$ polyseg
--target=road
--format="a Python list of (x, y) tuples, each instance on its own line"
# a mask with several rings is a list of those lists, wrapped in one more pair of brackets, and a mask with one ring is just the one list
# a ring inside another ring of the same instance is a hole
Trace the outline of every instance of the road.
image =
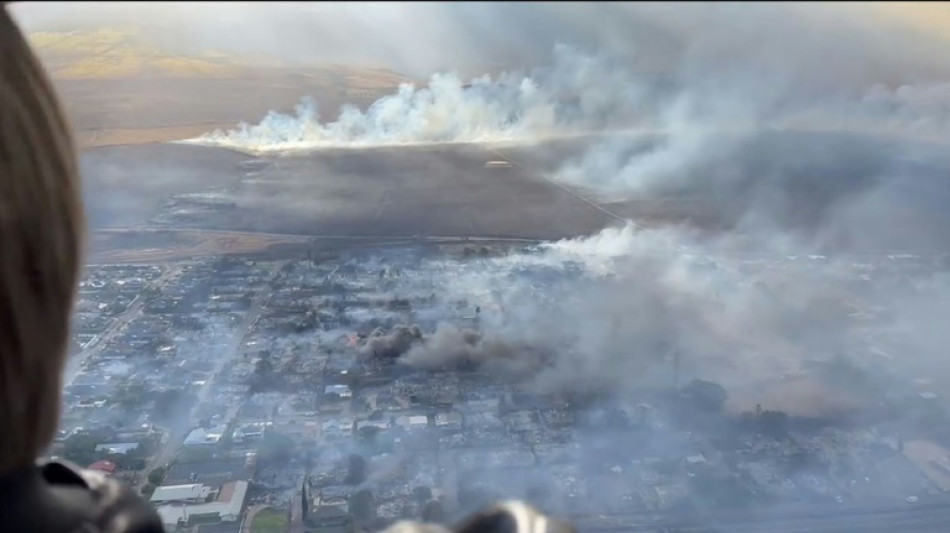
[(714, 531), (726, 533), (934, 533), (950, 531), (950, 505), (939, 504), (930, 506), (911, 506), (887, 510), (867, 511), (850, 511), (794, 516), (769, 516), (763, 513), (759, 517), (751, 514), (690, 519), (663, 518), (655, 519), (612, 517), (604, 517), (596, 522), (580, 522), (578, 529), (583, 532), (660, 531), (666, 529), (679, 532), (693, 532)]
[[(374, 246), (420, 242), (443, 244), (472, 242), (489, 243), (538, 244), (549, 240), (535, 238), (480, 235), (371, 235), (274, 233), (193, 228), (176, 228), (145, 226), (134, 226), (122, 228), (115, 227), (96, 230), (107, 233), (134, 232), (151, 232), (202, 233), (226, 236), (251, 236), (281, 238), (299, 238), (302, 243), (321, 240), (340, 240), (367, 241)], [(911, 253), (905, 250), (885, 249), (849, 251), (841, 256), (826, 256), (825, 259), (850, 258), (855, 260), (893, 257), (897, 258), (909, 255), (930, 259), (944, 257), (948, 254), (943, 251), (922, 250)], [(748, 260), (771, 259), (785, 259), (788, 255), (771, 252), (763, 252), (753, 249), (746, 250), (736, 249), (717, 253), (716, 255)], [(567, 190), (570, 194), (579, 200), (596, 206), (598, 210), (619, 221), (635, 223), (608, 210), (603, 206), (577, 193)], [(669, 253), (673, 248), (643, 248), (644, 253)], [(808, 259), (803, 254), (798, 259)]]
[[(544, 173), (534, 173), (540, 177), (551, 185), (557, 188), (615, 220), (621, 222), (633, 222), (607, 209), (603, 203), (599, 203), (592, 200), (581, 194), (577, 191), (557, 181), (552, 179)], [(497, 149), (486, 146), (486, 150), (515, 167), (521, 168), (525, 168), (523, 165), (515, 161), (509, 156), (501, 152)]]
[[(99, 352), (102, 348), (106, 347), (113, 338), (123, 330), (130, 320), (137, 316), (146, 303), (140, 293), (130, 304), (128, 308), (114, 319), (111, 324), (79, 353), (69, 358), (64, 374), (64, 383), (66, 387), (72, 383), (80, 372), (85, 361), (92, 355)], [(178, 276), (181, 272), (180, 267), (168, 267), (158, 278), (150, 283), (147, 288), (160, 288), (172, 279)]]
[[(221, 352), (229, 356), (218, 358), (212, 372), (212, 377), (205, 382), (198, 390), (196, 400), (189, 411), (187, 416), (183, 417), (172, 427), (168, 429), (167, 437), (163, 443), (161, 448), (149, 461), (144, 471), (146, 473), (159, 466), (167, 467), (179, 451), (184, 440), (190, 430), (196, 426), (197, 422), (194, 416), (199, 407), (206, 402), (214, 381), (227, 364), (232, 361), (237, 354), (241, 343), (246, 335), (257, 320), (263, 307), (271, 295), (271, 282), (285, 263), (276, 261), (261, 289), (255, 297), (234, 334)], [(231, 406), (221, 422), (226, 425), (236, 414), (240, 406)], [(142, 478), (136, 487), (137, 492), (147, 483), (147, 479)]]
[(133, 233), (137, 232), (196, 233), (225, 236), (239, 236), (285, 238), (298, 238), (302, 241), (325, 239), (330, 240), (354, 240), (387, 241), (417, 240), (429, 242), (456, 241), (499, 242), (536, 243), (541, 239), (522, 237), (513, 237), (482, 235), (392, 235), (348, 234), (290, 233), (278, 233), (230, 230), (211, 229), (188, 227), (181, 228), (161, 226), (142, 225), (125, 227), (111, 227), (96, 229), (96, 233)]

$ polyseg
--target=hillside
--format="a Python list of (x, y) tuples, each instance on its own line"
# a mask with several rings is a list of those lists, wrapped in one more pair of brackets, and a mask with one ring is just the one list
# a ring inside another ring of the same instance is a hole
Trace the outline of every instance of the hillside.
[(288, 111), (305, 95), (317, 99), (322, 117), (334, 117), (345, 102), (365, 106), (395, 89), (406, 78), (386, 69), (323, 64), (289, 67), (270, 57), (235, 57), (211, 50), (193, 52), (187, 55), (169, 53), (145, 40), (135, 30), (104, 28), (99, 30), (31, 33), (28, 38), (54, 80), (62, 96), (82, 147), (164, 141), (186, 138), (217, 128), (231, 127), (241, 121), (257, 121), (270, 109)]

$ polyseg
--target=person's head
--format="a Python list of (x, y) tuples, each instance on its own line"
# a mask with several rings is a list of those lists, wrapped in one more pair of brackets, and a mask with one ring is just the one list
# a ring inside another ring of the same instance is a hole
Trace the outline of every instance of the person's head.
[(69, 322), (80, 265), (81, 243), (84, 227), (75, 153), (68, 127), (50, 82), (30, 48), (5, 7), (0, 7), (0, 429), (0, 473), (32, 464), (50, 442), (58, 425), (61, 379), (69, 335)]

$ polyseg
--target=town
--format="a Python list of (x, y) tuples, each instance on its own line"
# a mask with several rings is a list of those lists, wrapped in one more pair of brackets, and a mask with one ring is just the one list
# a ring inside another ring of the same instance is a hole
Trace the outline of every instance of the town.
[[(587, 528), (628, 527), (701, 513), (748, 513), (762, 508), (791, 513), (824, 508), (884, 508), (945, 503), (950, 480), (945, 406), (924, 380), (896, 379), (887, 358), (832, 357), (814, 364), (813, 375), (838, 388), (874, 390), (875, 400), (847, 421), (794, 416), (761, 404), (737, 414), (723, 408), (730, 392), (720, 384), (687, 374), (676, 357), (661, 366), (657, 383), (616, 393), (540, 390), (470, 357), (443, 364), (413, 365), (406, 354), (446, 324), (474, 335), (507, 319), (492, 284), (449, 284), (466, 276), (514, 284), (517, 279), (543, 299), (547, 286), (598, 277), (577, 263), (510, 260), (542, 253), (527, 245), (422, 245), (401, 247), (312, 251), (278, 258), (219, 256), (155, 265), (114, 264), (90, 265), (81, 284), (75, 314), (72, 354), (66, 374), (62, 426), (50, 454), (125, 480), (153, 503), (168, 530), (231, 533), (376, 531), (401, 518), (446, 521), (502, 498), (521, 498)], [(933, 267), (931, 258), (882, 256), (847, 274), (855, 279), (900, 280), (909, 273)], [(822, 257), (747, 262), (750, 269), (805, 268)], [(887, 310), (869, 307), (855, 313), (872, 326)], [(471, 287), (472, 294), (459, 294), (458, 286)]]

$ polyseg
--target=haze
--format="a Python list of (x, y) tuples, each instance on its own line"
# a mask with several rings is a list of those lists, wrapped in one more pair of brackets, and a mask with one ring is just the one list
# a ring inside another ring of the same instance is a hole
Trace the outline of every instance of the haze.
[[(950, 67), (946, 62), (950, 13), (945, 4), (407, 3), (17, 4), (13, 7), (63, 96), (80, 144), (93, 243), (88, 274), (108, 287), (85, 293), (89, 303), (113, 297), (130, 264), (154, 272), (125, 312), (81, 304), (73, 379), (101, 388), (69, 388), (66, 457), (103, 458), (77, 452), (76, 436), (95, 426), (152, 424), (165, 440), (143, 468), (122, 467), (141, 488), (190, 482), (216, 487), (250, 480), (248, 498), (298, 526), (321, 532), (347, 523), (376, 531), (400, 517), (448, 522), (496, 498), (523, 498), (588, 530), (686, 530), (939, 531), (950, 517), (949, 481), (934, 464), (950, 464), (945, 318), (948, 308)], [(184, 436), (202, 425), (208, 434), (256, 436), (196, 446)], [(265, 459), (238, 474), (227, 469), (249, 453)], [(159, 465), (177, 475), (146, 481), (147, 471)], [(147, 392), (133, 402), (123, 382), (140, 383)], [(182, 395), (174, 409), (158, 409), (163, 395)], [(219, 528), (240, 521), (222, 511)], [(156, 501), (170, 521), (180, 512)]]

